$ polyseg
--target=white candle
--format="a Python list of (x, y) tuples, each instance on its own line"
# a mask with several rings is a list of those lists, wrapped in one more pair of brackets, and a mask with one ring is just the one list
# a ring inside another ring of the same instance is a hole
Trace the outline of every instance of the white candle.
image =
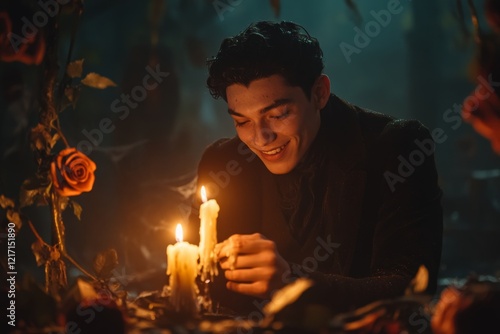
[(197, 274), (198, 246), (190, 244), (187, 242), (183, 241), (183, 233), (181, 224), (177, 224), (176, 231), (176, 237), (177, 243), (173, 245), (168, 245), (167, 250), (167, 275), (169, 275), (170, 299), (172, 304), (177, 312), (181, 312), (195, 315), (199, 313), (199, 308), (197, 300), (198, 292), (198, 288), (195, 282)]
[(202, 282), (213, 281), (214, 276), (218, 275), (217, 262), (216, 254), (214, 253), (214, 249), (217, 243), (217, 219), (220, 208), (215, 199), (211, 199), (207, 201), (207, 197), (205, 187), (202, 186), (201, 191), (202, 203), (200, 207), (200, 212), (199, 216), (200, 220), (200, 239), (199, 250), (200, 262), (199, 266)]

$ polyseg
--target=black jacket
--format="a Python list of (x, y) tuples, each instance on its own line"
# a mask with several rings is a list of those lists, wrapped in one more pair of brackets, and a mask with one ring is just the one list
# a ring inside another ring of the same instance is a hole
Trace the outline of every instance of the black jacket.
[[(261, 161), (237, 137), (219, 140), (206, 149), (200, 162), (198, 173), (198, 193), (202, 185), (208, 188), (209, 197), (216, 199), (220, 206), (217, 231), (219, 242), (236, 233), (243, 234), (259, 232), (276, 243), (280, 254), (290, 263), (293, 269), (291, 275), (282, 278), (287, 282), (297, 276), (310, 277), (325, 285), (325, 297), (336, 311), (345, 311), (379, 299), (395, 297), (402, 294), (420, 265), (426, 265), (430, 275), (428, 293), (435, 293), (442, 243), (442, 219), (441, 196), (434, 159), (434, 144), (427, 129), (417, 121), (398, 120), (388, 116), (354, 106), (333, 95), (321, 113), (321, 125), (317, 136), (300, 164), (288, 175), (275, 175), (269, 172)], [(247, 312), (263, 303), (259, 300), (238, 295), (225, 290), (222, 283), (213, 287), (213, 298), (232, 309)], [(190, 219), (191, 229), (196, 230), (199, 225), (198, 210), (201, 200), (196, 195)], [(225, 281), (221, 273), (218, 280)]]

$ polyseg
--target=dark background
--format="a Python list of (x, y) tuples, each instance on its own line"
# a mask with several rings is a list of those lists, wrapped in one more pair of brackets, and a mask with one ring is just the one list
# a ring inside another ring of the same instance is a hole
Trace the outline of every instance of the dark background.
[[(278, 15), (277, 6), (266, 0), (149, 0), (90, 0), (85, 2), (85, 9), (76, 34), (73, 60), (84, 59), (84, 73), (96, 72), (113, 80), (118, 86), (100, 90), (84, 87), (75, 108), (66, 110), (61, 115), (63, 130), (71, 145), (75, 146), (87, 139), (83, 132), (97, 129), (102, 118), (111, 118), (114, 130), (104, 135), (88, 156), (97, 163), (96, 180), (93, 191), (74, 198), (83, 206), (82, 221), (77, 221), (69, 211), (64, 213), (68, 252), (85, 267), (91, 268), (95, 253), (114, 247), (119, 253), (119, 274), (127, 280), (137, 274), (157, 273), (166, 269), (165, 248), (174, 241), (175, 224), (184, 221), (186, 234), (193, 233), (185, 221), (189, 200), (186, 192), (195, 175), (197, 163), (205, 146), (220, 137), (234, 135), (234, 130), (224, 102), (213, 100), (205, 86), (206, 75), (205, 58), (215, 55), (223, 38), (237, 33), (255, 20), (292, 20), (304, 26), (311, 35), (317, 37), (324, 51), (325, 71), (331, 79), (333, 92), (354, 104), (398, 117), (419, 119), (431, 130), (442, 128), (447, 140), (437, 145), (436, 156), (443, 196), (445, 232), (441, 273), (442, 285), (465, 278), (470, 274), (498, 276), (500, 267), (500, 157), (495, 155), (487, 142), (466, 123), (446, 120), (444, 116), (448, 109), (460, 104), (476, 85), (472, 69), (477, 49), (473, 38), (462, 33), (455, 0), (439, 1), (400, 1), (401, 12), (390, 16), (390, 22), (373, 33), (366, 45), (347, 58), (340, 47), (345, 42), (355, 47), (356, 27), (363, 31), (376, 20), (371, 11), (385, 10), (391, 1), (356, 0), (358, 11), (349, 7), (345, 1), (281, 1)], [(0, 63), (2, 96), (0, 101), (1, 145), (0, 193), (16, 199), (21, 182), (33, 173), (35, 166), (26, 133), (37, 121), (36, 101), (39, 88), (44, 79), (38, 66), (16, 63)], [(142, 83), (148, 64), (157, 64), (170, 75), (122, 119), (112, 109), (113, 102)], [(17, 236), (17, 265), (19, 273), (29, 273), (43, 283), (43, 268), (37, 268), (29, 245), (36, 239), (25, 225)], [(46, 240), (50, 240), (50, 217), (48, 207), (30, 208), (25, 211)], [(72, 22), (63, 22), (60, 40), (60, 60), (65, 60)], [(23, 94), (15, 100), (7, 99), (6, 91), (14, 84), (21, 85)], [(471, 31), (470, 13), (464, 1), (466, 27)], [(69, 279), (79, 275), (78, 271), (70, 266)], [(481, 19), (482, 1), (475, 1)], [(488, 29), (482, 18), (479, 24)]]

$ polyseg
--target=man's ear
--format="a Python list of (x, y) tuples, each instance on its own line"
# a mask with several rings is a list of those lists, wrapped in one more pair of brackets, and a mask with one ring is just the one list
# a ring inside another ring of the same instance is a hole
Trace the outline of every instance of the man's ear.
[(319, 110), (324, 108), (328, 101), (330, 96), (330, 81), (327, 75), (321, 74), (316, 80), (313, 86), (312, 91), (311, 97), (317, 109)]

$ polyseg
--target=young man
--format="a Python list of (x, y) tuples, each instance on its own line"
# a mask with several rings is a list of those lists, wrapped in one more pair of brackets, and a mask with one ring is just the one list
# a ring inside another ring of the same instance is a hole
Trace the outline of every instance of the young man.
[[(198, 189), (205, 184), (209, 198), (215, 198), (220, 206), (217, 230), (219, 241), (226, 240), (218, 253), (223, 274), (217, 279), (224, 282), (224, 291), (214, 286), (213, 299), (234, 310), (241, 311), (261, 306), (275, 291), (298, 277), (309, 277), (326, 286), (325, 295), (332, 308), (343, 311), (380, 299), (401, 295), (421, 265), (425, 265), (429, 271), (429, 294), (435, 291), (441, 252), (442, 228), (441, 191), (437, 183), (437, 176), (433, 154), (434, 144), (427, 131), (418, 121), (403, 121), (354, 106), (331, 94), (329, 78), (323, 74), (322, 52), (316, 39), (310, 36), (299, 26), (290, 22), (257, 22), (238, 35), (224, 40), (216, 57), (209, 61), (208, 87), (215, 98), (221, 97), (227, 102), (229, 116), (233, 118), (237, 134), (234, 138), (219, 140), (207, 148), (199, 164)], [(192, 224), (197, 224), (200, 198), (196, 198), (192, 214)], [(237, 253), (236, 262), (231, 264), (227, 256), (233, 251)]]

